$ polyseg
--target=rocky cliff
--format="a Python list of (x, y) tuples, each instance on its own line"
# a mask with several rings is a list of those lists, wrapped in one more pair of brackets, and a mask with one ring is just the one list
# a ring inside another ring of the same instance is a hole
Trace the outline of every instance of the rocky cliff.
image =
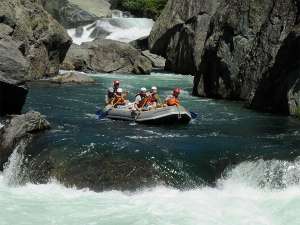
[(207, 97), (231, 99), (240, 99), (248, 101), (250, 106), (257, 109), (290, 114), (298, 114), (300, 101), (299, 96), (300, 92), (299, 81), (300, 77), (299, 62), (299, 25), (300, 5), (299, 1), (289, 0), (267, 0), (263, 1), (249, 0), (194, 0), (188, 1), (170, 0), (155, 25), (150, 37), (150, 47), (153, 52), (161, 54), (167, 58), (167, 64), (166, 68), (175, 72), (195, 75), (194, 94)]
[(0, 39), (8, 39), (14, 41), (17, 48), (27, 60), (29, 64), (29, 68), (25, 74), (25, 79), (28, 80), (38, 79), (44, 76), (51, 76), (57, 74), (60, 64), (63, 60), (68, 49), (71, 44), (71, 40), (65, 30), (51, 17), (38, 2), (38, 0), (5, 0), (0, 2)]

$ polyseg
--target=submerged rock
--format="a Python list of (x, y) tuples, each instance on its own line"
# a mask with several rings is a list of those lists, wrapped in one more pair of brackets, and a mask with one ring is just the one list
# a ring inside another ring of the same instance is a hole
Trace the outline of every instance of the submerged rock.
[(30, 141), (36, 133), (44, 130), (50, 128), (50, 124), (41, 114), (37, 112), (32, 111), (25, 114), (12, 116), (11, 119), (6, 120), (4, 126), (0, 131), (0, 169), (2, 169), (5, 162), (7, 162), (8, 158), (11, 154), (16, 146), (21, 142), (26, 143)]
[(300, 77), (299, 68), (299, 42), (298, 33), (300, 10), (298, 2), (293, 0), (265, 1), (236, 0), (232, 1), (220, 0), (169, 0), (162, 14), (154, 26), (149, 41), (151, 51), (166, 57), (166, 69), (179, 73), (195, 75), (194, 94), (206, 97), (245, 100), (252, 108), (287, 114), (295, 114), (299, 106), (299, 94), (298, 81)]
[(70, 49), (67, 55), (65, 60), (62, 65), (61, 69), (82, 71), (85, 72), (93, 72), (116, 73), (126, 73), (145, 74), (149, 74), (152, 69), (152, 65), (150, 61), (140, 53), (142, 52), (138, 50), (129, 45), (129, 44), (111, 40), (97, 39), (92, 42), (86, 42), (81, 45), (77, 45), (73, 44)]
[(100, 155), (88, 157), (80, 157), (76, 159), (70, 159), (66, 161), (62, 161), (51, 155), (45, 156), (36, 156), (30, 164), (28, 171), (31, 183), (46, 183), (55, 178), (61, 183), (67, 186), (67, 187), (88, 188), (95, 191), (109, 191), (114, 190), (129, 191), (137, 190), (140, 188), (152, 186), (160, 180), (157, 171), (152, 166), (151, 162), (144, 160), (124, 159), (112, 156), (113, 155)]
[(95, 80), (92, 78), (82, 73), (74, 72), (71, 72), (63, 74), (57, 76), (50, 79), (51, 82), (56, 83), (64, 84), (65, 83), (75, 83), (79, 84), (88, 83), (95, 83)]
[(1, 28), (6, 27), (0, 30), (0, 39), (3, 39), (3, 36), (16, 42), (16, 48), (19, 49), (29, 62), (29, 68), (26, 74), (26, 80), (31, 80), (54, 75), (58, 73), (59, 65), (63, 60), (68, 49), (71, 43), (71, 40), (63, 27), (48, 14), (37, 1), (23, 0), (7, 0), (3, 1), (0, 1), (0, 24)]

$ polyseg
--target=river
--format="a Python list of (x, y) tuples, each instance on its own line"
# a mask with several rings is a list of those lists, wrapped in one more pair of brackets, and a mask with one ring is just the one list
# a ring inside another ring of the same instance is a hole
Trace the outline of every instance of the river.
[[(29, 181), (19, 182), (20, 171), (26, 159), (16, 151), (11, 157), (10, 162), (0, 177), (0, 224), (61, 224), (138, 225), (196, 225), (215, 225), (219, 224), (232, 225), (300, 225), (300, 201), (300, 121), (293, 118), (255, 112), (244, 108), (242, 103), (197, 98), (190, 95), (193, 81), (191, 77), (169, 74), (154, 73), (150, 76), (144, 76), (101, 74), (93, 75), (98, 83), (89, 85), (66, 85), (62, 86), (44, 83), (32, 83), (25, 110), (33, 109), (45, 114), (52, 125), (52, 129), (39, 137), (29, 146), (33, 152), (38, 149), (37, 159), (50, 153), (61, 163), (82, 160), (104, 153), (123, 159), (135, 161), (140, 160), (148, 163), (165, 179), (150, 184), (134, 184), (133, 190), (118, 191), (118, 189), (95, 192), (86, 188), (80, 189), (65, 186), (53, 179), (43, 184), (35, 184)], [(95, 117), (96, 106), (102, 106), (103, 96), (114, 79), (121, 79), (123, 89), (129, 90), (131, 100), (142, 85), (149, 88), (153, 85), (158, 86), (161, 97), (168, 95), (173, 87), (180, 87), (184, 90), (181, 96), (182, 104), (200, 116), (188, 125), (160, 126), (149, 126), (132, 123), (106, 120), (97, 121)]]

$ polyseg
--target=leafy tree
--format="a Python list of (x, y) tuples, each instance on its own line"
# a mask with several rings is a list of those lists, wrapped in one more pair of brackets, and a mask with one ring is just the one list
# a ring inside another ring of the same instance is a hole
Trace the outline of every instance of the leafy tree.
[(168, 0), (121, 0), (120, 3), (120, 7), (125, 10), (129, 11), (138, 16), (145, 16), (149, 17), (156, 18), (159, 16), (165, 5), (167, 1)]

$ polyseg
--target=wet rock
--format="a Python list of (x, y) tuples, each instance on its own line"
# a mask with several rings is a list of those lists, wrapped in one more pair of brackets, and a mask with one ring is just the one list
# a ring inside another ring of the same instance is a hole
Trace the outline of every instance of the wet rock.
[(151, 51), (166, 57), (166, 69), (179, 73), (195, 75), (194, 88), (194, 94), (207, 97), (240, 100), (245, 100), (250, 107), (261, 110), (287, 114), (295, 114), (298, 105), (299, 55), (299, 40), (298, 36), (300, 8), (298, 2), (293, 0), (267, 1), (233, 0), (235, 1), (217, 0), (210, 1), (206, 0), (197, 0), (188, 1), (170, 0), (154, 27), (149, 39)]
[(66, 32), (42, 7), (37, 1), (23, 0), (8, 0), (4, 1), (0, 1), (0, 26), (6, 28), (0, 31), (0, 36), (5, 35), (16, 42), (18, 46), (17, 49), (19, 49), (29, 62), (29, 68), (26, 74), (26, 80), (38, 79), (45, 76), (51, 76), (58, 73), (59, 65), (63, 60), (68, 49), (71, 43), (71, 39)]
[(164, 69), (166, 60), (162, 57), (158, 55), (152, 53), (151, 54), (149, 50), (145, 50), (147, 51), (143, 51), (142, 54), (144, 56), (151, 61), (153, 67), (155, 68)]
[(38, 112), (31, 111), (25, 114), (12, 116), (4, 122), (4, 127), (0, 131), (0, 167), (2, 170), (4, 162), (7, 162), (8, 158), (15, 148), (20, 142), (25, 143), (30, 142), (34, 135), (39, 132), (49, 128), (50, 126), (49, 122)]
[(25, 85), (25, 77), (27, 72), (29, 68), (29, 63), (27, 60), (18, 49), (19, 46), (17, 42), (13, 41), (10, 37), (6, 37), (2, 36), (2, 39), (0, 36), (0, 116), (3, 116), (7, 114), (20, 114), (26, 98), (27, 94), (27, 89)]
[(50, 79), (51, 82), (56, 83), (62, 84), (67, 83), (85, 84), (86, 83), (95, 83), (95, 80), (92, 78), (82, 73), (74, 72), (70, 72), (68, 73), (64, 73), (66, 74), (59, 75)]
[(136, 40), (130, 42), (131, 45), (137, 49), (143, 50), (141, 51), (148, 50), (149, 48), (149, 44), (148, 35), (147, 37), (143, 37)]
[(64, 62), (61, 68), (67, 70), (73, 70), (87, 72), (121, 73), (150, 74), (152, 67), (151, 62), (140, 53), (142, 52), (138, 50), (129, 45), (129, 44), (111, 40), (97, 39), (92, 42), (89, 42), (78, 45), (73, 44), (70, 49)]

